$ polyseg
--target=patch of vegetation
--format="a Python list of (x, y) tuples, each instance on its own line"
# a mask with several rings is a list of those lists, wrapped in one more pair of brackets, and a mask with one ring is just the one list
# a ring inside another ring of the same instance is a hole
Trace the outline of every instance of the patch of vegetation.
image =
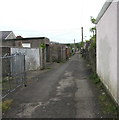
[(117, 115), (117, 111), (118, 107), (109, 97), (107, 94), (102, 94), (99, 96), (99, 100), (100, 100), (103, 107), (102, 108), (102, 112), (105, 114), (110, 114)]
[(95, 49), (96, 47), (96, 42), (95, 41), (90, 44), (90, 49)]
[(100, 95), (99, 98), (103, 103), (106, 99), (106, 95), (104, 94), (105, 95)]
[(100, 103), (102, 107), (102, 111), (104, 115), (110, 115), (117, 116), (118, 107), (114, 101), (112, 100), (111, 96), (107, 93), (103, 84), (100, 80), (100, 79), (96, 73), (94, 73), (90, 75), (90, 79), (94, 82), (92, 83), (95, 83), (99, 91), (99, 95), (98, 95)]
[(81, 47), (85, 46), (84, 45), (84, 42), (80, 42), (79, 45)]
[(90, 75), (90, 79), (96, 84), (100, 83), (100, 79), (96, 73)]
[(9, 99), (2, 102), (2, 111), (3, 113), (9, 109), (13, 101), (12, 99)]
[(63, 64), (67, 61), (61, 61), (57, 63)]
[(52, 69), (50, 67), (46, 67), (46, 69)]
[(46, 48), (46, 46), (43, 42), (43, 44), (40, 44), (40, 48), (43, 48), (41, 49)]

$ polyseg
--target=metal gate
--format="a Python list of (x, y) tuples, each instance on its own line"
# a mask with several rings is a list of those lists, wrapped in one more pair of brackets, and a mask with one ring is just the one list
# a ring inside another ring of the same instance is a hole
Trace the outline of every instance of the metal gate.
[(2, 97), (4, 98), (6, 95), (15, 90), (15, 89), (23, 84), (25, 84), (26, 80), (25, 82), (25, 56), (21, 54), (15, 54), (15, 55), (3, 57), (0, 57), (1, 60), (2, 58)]

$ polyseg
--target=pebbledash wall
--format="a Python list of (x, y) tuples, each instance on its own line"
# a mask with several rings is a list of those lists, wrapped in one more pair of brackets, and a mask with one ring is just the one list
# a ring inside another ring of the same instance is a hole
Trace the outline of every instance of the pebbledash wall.
[(119, 12), (117, 12), (119, 9), (119, 3), (112, 0), (112, 2), (106, 2), (103, 7), (97, 18), (97, 26), (96, 24), (97, 32), (97, 73), (101, 79), (104, 84), (107, 88), (117, 103), (119, 104), (119, 99), (118, 95), (119, 95), (117, 91), (119, 90), (118, 86), (119, 82), (119, 79), (117, 79), (117, 39), (119, 42), (119, 36), (117, 32), (119, 32)]

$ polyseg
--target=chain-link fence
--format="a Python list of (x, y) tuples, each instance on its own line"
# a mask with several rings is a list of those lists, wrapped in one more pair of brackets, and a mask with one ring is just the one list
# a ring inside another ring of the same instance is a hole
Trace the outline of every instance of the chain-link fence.
[(3, 98), (9, 93), (12, 91), (13, 91), (18, 87), (23, 84), (26, 84), (25, 77), (25, 56), (21, 54), (15, 54), (15, 55), (3, 57), (0, 57), (0, 58), (2, 62), (2, 77), (1, 75), (2, 79), (1, 83), (2, 85), (2, 96)]

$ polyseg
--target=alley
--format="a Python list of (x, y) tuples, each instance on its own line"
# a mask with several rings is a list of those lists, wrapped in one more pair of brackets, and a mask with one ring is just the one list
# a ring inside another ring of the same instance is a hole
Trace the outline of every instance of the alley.
[(28, 87), (22, 87), (17, 90), (7, 97), (10, 99), (14, 99), (10, 109), (5, 113), (3, 117), (12, 118), (94, 118), (101, 117), (99, 102), (97, 96), (97, 94), (95, 86), (91, 82), (89, 79), (89, 75), (91, 74), (90, 69), (87, 65), (85, 61), (83, 59), (80, 54), (76, 54), (70, 58), (67, 62), (53, 69), (51, 69), (37, 76), (32, 80), (28, 81), (27, 86)]

